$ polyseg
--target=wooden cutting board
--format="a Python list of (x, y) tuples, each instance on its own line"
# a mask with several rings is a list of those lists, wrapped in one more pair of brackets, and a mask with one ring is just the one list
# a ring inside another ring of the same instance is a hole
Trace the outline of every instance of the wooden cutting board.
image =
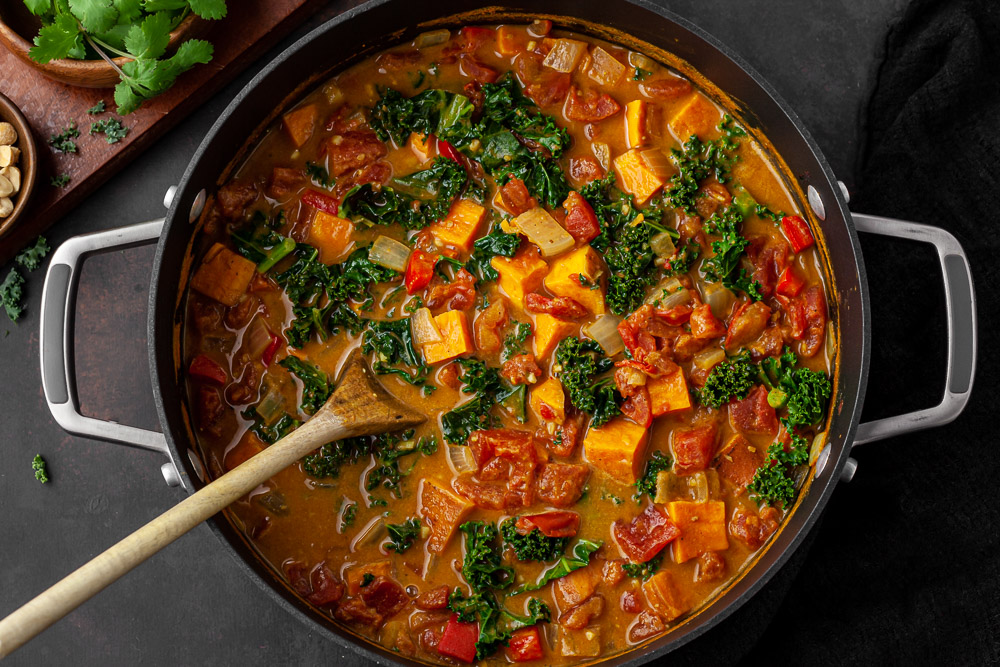
[[(112, 115), (89, 116), (86, 111), (102, 99), (109, 110), (114, 108), (113, 89), (76, 88), (47, 79), (0, 46), (0, 90), (18, 106), (31, 125), (39, 156), (37, 181), (29, 205), (12, 228), (0, 232), (0, 266), (127, 164), (158, 138), (184, 118), (324, 4), (324, 0), (237, 0), (229, 3), (230, 13), (224, 20), (214, 22), (203, 37), (213, 43), (215, 50), (212, 62), (195, 68), (181, 76), (173, 87), (121, 120), (130, 129), (125, 139), (111, 146), (102, 135), (89, 135), (90, 122)], [(62, 132), (74, 120), (81, 134), (77, 139), (78, 153), (60, 154), (48, 145), (49, 136)], [(51, 178), (61, 174), (67, 174), (71, 180), (65, 187), (51, 186)]]

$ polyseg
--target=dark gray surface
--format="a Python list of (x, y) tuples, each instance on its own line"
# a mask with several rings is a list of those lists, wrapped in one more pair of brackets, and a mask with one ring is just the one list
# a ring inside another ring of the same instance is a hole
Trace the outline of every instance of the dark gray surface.
[[(0, 320), (0, 353), (6, 377), (0, 383), (0, 419), (4, 434), (0, 452), (0, 573), (0, 616), (5, 615), (48, 585), (184, 497), (163, 485), (156, 455), (68, 436), (53, 423), (42, 398), (38, 360), (38, 315), (43, 271), (29, 276), (26, 316), (15, 326)], [(207, 664), (276, 664), (359, 663), (355, 657), (283, 614), (255, 584), (233, 569), (231, 558), (205, 527), (196, 529), (8, 659), (10, 665)], [(880, 0), (871, 3), (769, 0), (740, 3), (687, 0), (665, 4), (730, 45), (768, 79), (811, 129), (833, 167), (850, 184), (861, 113), (888, 26), (906, 0)], [(148, 428), (157, 427), (146, 369), (145, 311), (152, 246), (94, 258), (85, 267), (80, 288), (77, 327), (78, 386), (84, 412)], [(150, 219), (163, 213), (160, 202), (167, 187), (178, 180), (188, 160), (212, 122), (256, 68), (250, 70), (54, 227), (48, 237), (53, 246), (73, 235)], [(29, 461), (39, 451), (48, 459), (53, 482), (43, 486), (33, 480)], [(760, 597), (780, 598), (788, 581), (769, 586)], [(709, 643), (727, 637), (726, 623), (707, 635)], [(836, 496), (829, 512), (837, 513)]]

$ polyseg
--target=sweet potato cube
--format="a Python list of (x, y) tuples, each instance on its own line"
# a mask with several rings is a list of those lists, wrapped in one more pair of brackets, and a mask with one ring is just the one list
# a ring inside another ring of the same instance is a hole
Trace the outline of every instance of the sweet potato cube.
[(220, 243), (215, 243), (208, 251), (191, 280), (191, 288), (227, 306), (233, 306), (237, 304), (247, 288), (256, 271), (256, 264), (228, 249)]
[(550, 377), (541, 383), (533, 387), (530, 392), (530, 407), (541, 423), (549, 422), (560, 425), (565, 421), (565, 395), (560, 380)]
[(632, 148), (644, 146), (649, 143), (649, 135), (646, 128), (647, 122), (647, 103), (642, 100), (634, 100), (626, 104), (626, 112), (624, 118), (626, 133), (627, 147)]
[(692, 135), (696, 135), (701, 139), (706, 139), (714, 133), (722, 115), (720, 111), (710, 100), (700, 93), (694, 93), (688, 101), (669, 121), (669, 126), (677, 140), (683, 144), (689, 140)]
[(559, 608), (563, 612), (589, 598), (595, 591), (600, 576), (593, 565), (575, 570), (567, 575), (556, 580), (553, 589), (553, 595)]
[(691, 607), (673, 580), (671, 572), (666, 570), (660, 570), (641, 585), (650, 606), (668, 622), (675, 619), (684, 613)]
[(541, 362), (549, 358), (560, 341), (571, 333), (576, 328), (574, 323), (562, 320), (547, 314), (541, 313), (535, 315), (534, 338), (533, 342), (535, 359)]
[(631, 485), (641, 477), (647, 441), (648, 430), (622, 417), (617, 417), (602, 426), (590, 428), (584, 441), (584, 448), (587, 460), (592, 466), (601, 470), (623, 484)]
[(513, 56), (526, 49), (528, 41), (528, 37), (524, 28), (520, 26), (501, 25), (497, 30), (497, 51), (504, 56)]
[(681, 564), (706, 552), (727, 550), (729, 546), (725, 519), (725, 503), (721, 501), (693, 502), (688, 501), (676, 501), (668, 503), (668, 513), (671, 519), (681, 529), (681, 535), (672, 543), (674, 561)]
[(425, 134), (416, 132), (412, 132), (409, 137), (408, 142), (408, 146), (420, 162), (426, 162), (429, 158), (432, 150), (429, 141), (429, 136)]
[(345, 572), (345, 578), (349, 595), (357, 595), (361, 589), (361, 585), (366, 574), (370, 574), (375, 577), (382, 576), (392, 578), (392, 563), (388, 560), (375, 561), (375, 562), (360, 564), (347, 568)]
[(596, 657), (600, 655), (602, 650), (601, 633), (601, 626), (597, 625), (589, 626), (581, 630), (570, 629), (564, 626), (556, 625), (557, 629), (559, 652), (563, 657)]
[(448, 214), (441, 220), (435, 222), (428, 228), (437, 240), (443, 243), (457, 247), (466, 251), (470, 250), (486, 212), (485, 208), (470, 200), (460, 199), (454, 202)]
[(352, 238), (354, 230), (353, 222), (318, 209), (309, 227), (308, 242), (320, 251), (320, 259), (323, 263), (332, 264), (343, 258), (354, 245)]
[(433, 319), (443, 339), (439, 342), (426, 344), (423, 349), (426, 364), (433, 364), (450, 360), (474, 350), (474, 345), (467, 317), (462, 311), (452, 310), (437, 315)]
[(740, 489), (748, 485), (752, 480), (757, 470), (763, 463), (766, 457), (766, 452), (761, 448), (757, 447), (740, 434), (734, 434), (716, 457), (716, 468), (721, 476), (727, 479)]
[(636, 205), (642, 206), (664, 185), (664, 181), (648, 164), (638, 149), (633, 148), (615, 158), (613, 164), (621, 189), (626, 192), (633, 195)]
[(427, 522), (430, 528), (430, 536), (428, 540), (428, 549), (435, 553), (441, 553), (444, 549), (459, 525), (473, 508), (473, 504), (469, 503), (446, 488), (433, 479), (426, 478), (421, 482), (419, 494), (419, 508), (418, 512)]
[(602, 315), (605, 311), (604, 289), (602, 284), (603, 265), (599, 254), (589, 245), (585, 245), (564, 255), (555, 261), (543, 281), (544, 286), (555, 295), (571, 298), (585, 307), (594, 315)]
[(248, 430), (236, 445), (225, 453), (224, 460), (224, 466), (227, 471), (234, 469), (261, 451), (265, 450), (265, 446), (253, 432)]
[(651, 412), (655, 418), (665, 414), (687, 410), (692, 407), (691, 397), (682, 368), (678, 368), (675, 372), (669, 375), (649, 378), (646, 385), (650, 395)]
[(539, 249), (534, 244), (524, 243), (522, 247), (511, 257), (496, 256), (491, 259), (491, 265), (499, 273), (498, 284), (513, 305), (520, 309), (524, 308), (524, 299), (527, 294), (535, 291), (541, 286), (543, 278), (549, 270), (548, 264), (542, 259)]
[(297, 148), (303, 146), (311, 137), (314, 131), (318, 115), (318, 108), (316, 104), (311, 104), (298, 108), (285, 114), (282, 118), (283, 124), (292, 141)]

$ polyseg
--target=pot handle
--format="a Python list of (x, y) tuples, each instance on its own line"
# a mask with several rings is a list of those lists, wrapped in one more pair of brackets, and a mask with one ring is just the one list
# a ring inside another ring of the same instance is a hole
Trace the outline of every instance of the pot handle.
[(858, 231), (925, 242), (935, 245), (941, 265), (945, 290), (948, 344), (948, 357), (944, 397), (939, 404), (931, 408), (860, 424), (853, 445), (862, 444), (950, 423), (960, 415), (969, 400), (975, 374), (977, 354), (977, 318), (974, 287), (967, 255), (958, 240), (949, 232), (939, 227), (864, 214), (852, 213), (855, 226)]
[(75, 381), (74, 344), (74, 316), (80, 264), (88, 255), (146, 244), (157, 240), (165, 220), (160, 219), (125, 227), (77, 236), (66, 241), (53, 253), (43, 286), (40, 325), (40, 362), (45, 400), (56, 422), (66, 431), (74, 434), (159, 452), (169, 459), (161, 467), (161, 471), (169, 487), (184, 484), (162, 433), (89, 417), (80, 413)]

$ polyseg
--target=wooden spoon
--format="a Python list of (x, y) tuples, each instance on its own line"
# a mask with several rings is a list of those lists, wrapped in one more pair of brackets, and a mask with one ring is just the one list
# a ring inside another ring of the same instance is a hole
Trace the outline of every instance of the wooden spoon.
[(426, 421), (426, 417), (390, 395), (375, 378), (356, 349), (346, 362), (339, 384), (319, 411), (299, 428), (200, 490), (99, 555), (0, 621), (0, 659), (9, 654), (170, 543), (248, 493), (273, 476), (323, 444), (348, 437), (386, 433), (416, 426)]

